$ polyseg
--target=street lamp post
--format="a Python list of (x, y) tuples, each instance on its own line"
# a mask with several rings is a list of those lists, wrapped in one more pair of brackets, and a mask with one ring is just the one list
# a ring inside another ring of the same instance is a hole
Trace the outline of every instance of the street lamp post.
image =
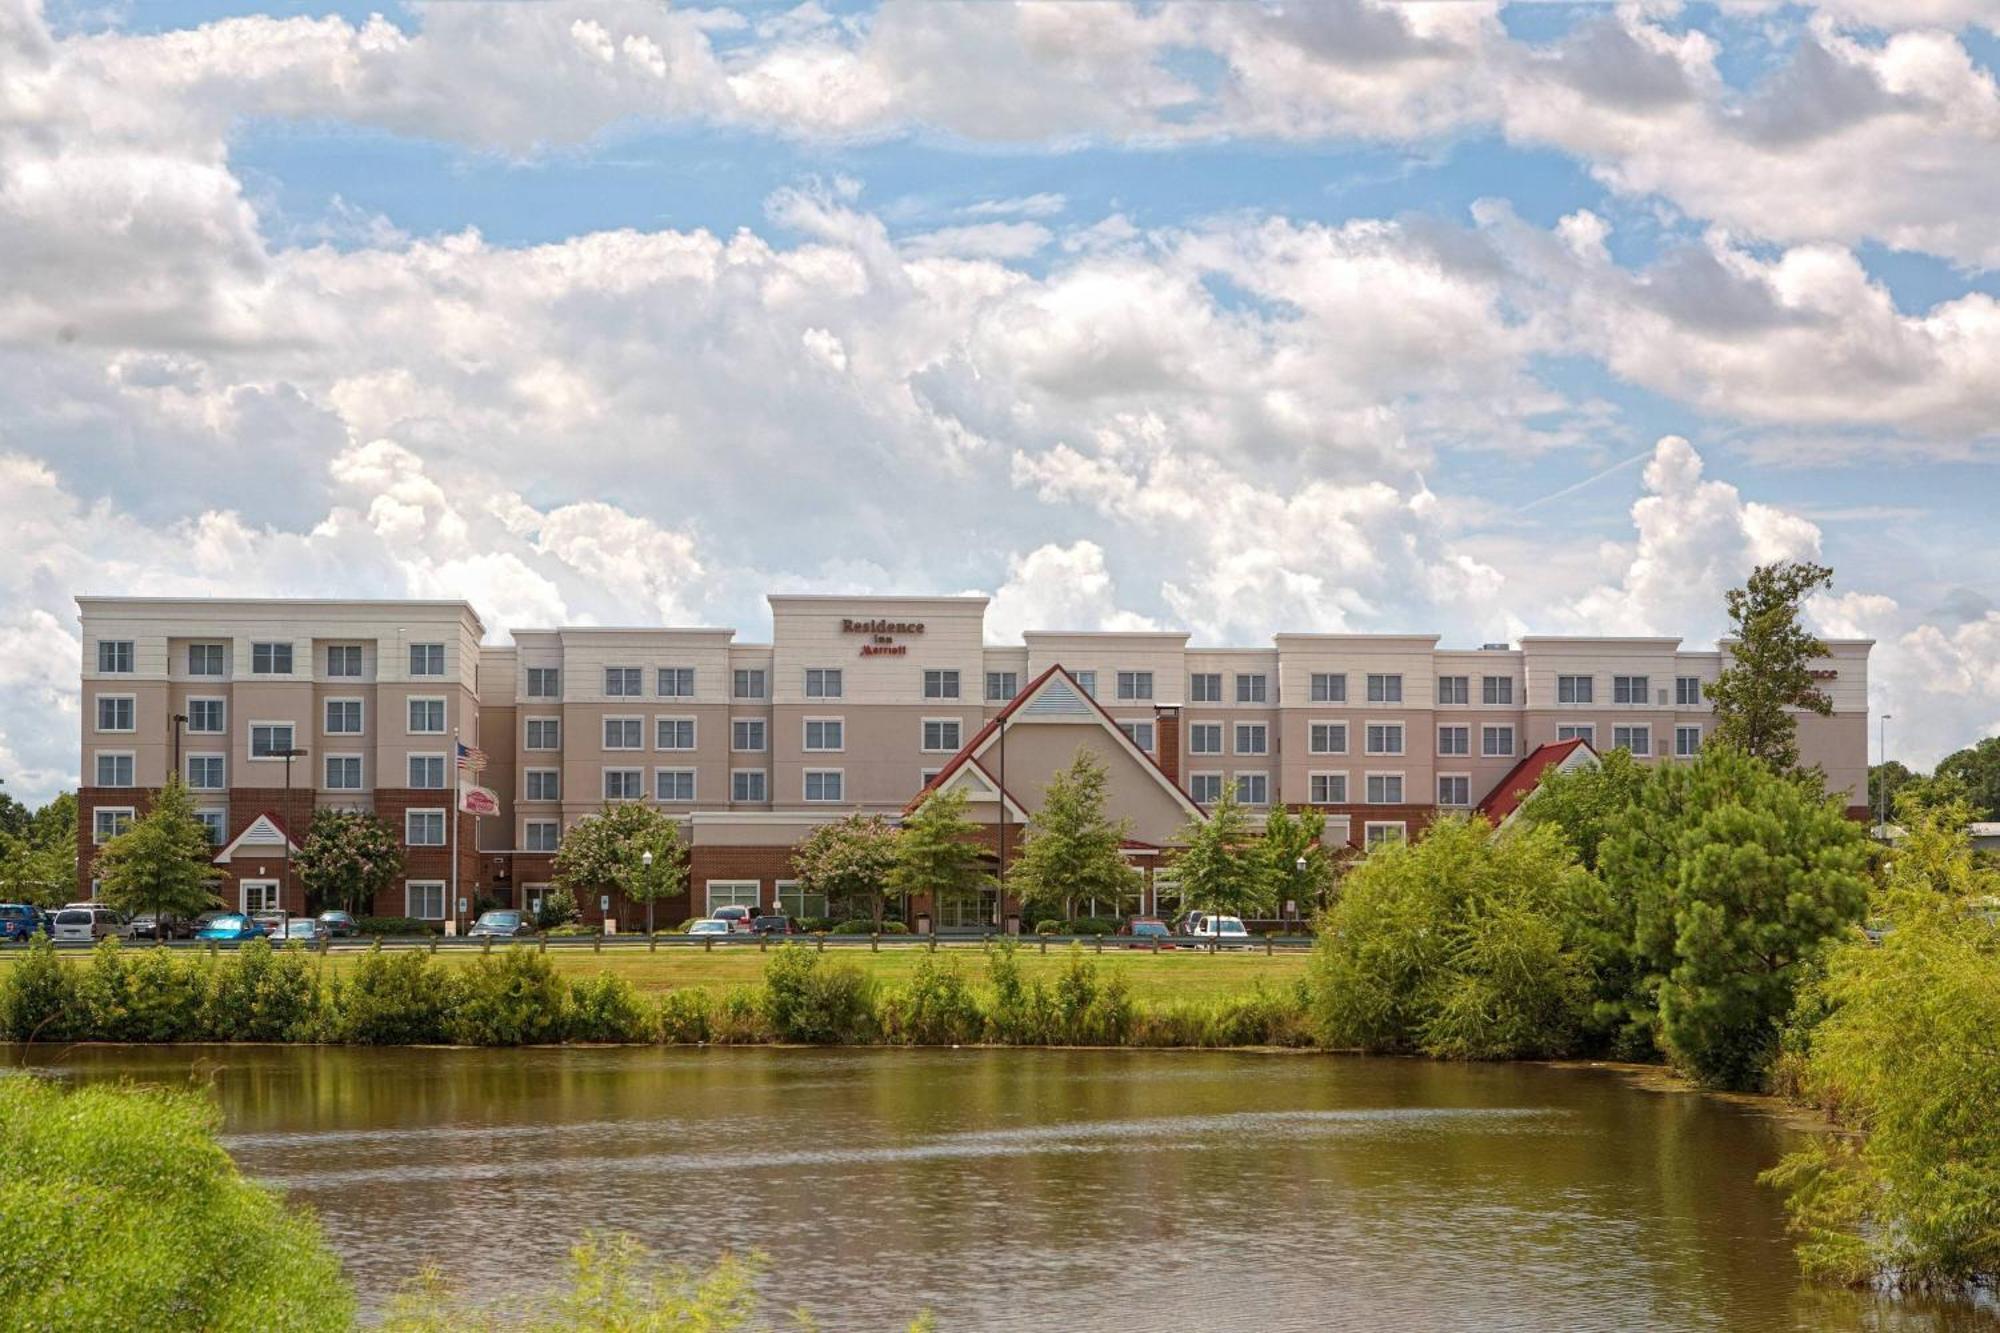
[[(1299, 876), (1299, 883), (1302, 887), (1306, 882), (1306, 877), (1309, 870), (1309, 863), (1306, 856), (1300, 855), (1294, 864)], [(1295, 893), (1294, 903), (1304, 895)]]
[(1878, 834), (1886, 843), (1889, 839), (1887, 813), (1888, 775), (1886, 771), (1887, 758), (1886, 747), (1886, 724), (1894, 716), (1884, 713), (1878, 721), (1878, 763), (1883, 768), (1878, 783)]
[(654, 905), (652, 871), (655, 859), (652, 850), (644, 851), (641, 858), (642, 874), (646, 890), (647, 924), (647, 933), (650, 938), (654, 933)]
[[(290, 747), (281, 752), (286, 764), (285, 773), (285, 785), (284, 814), (287, 826), (286, 833), (289, 838), (292, 817), (290, 799), (292, 764), (294, 759), (305, 756), (308, 752), (305, 748)], [(285, 859), (285, 880), (281, 894), (280, 912), (284, 911), (283, 902), (284, 892), (289, 890), (291, 873), (291, 858), (288, 847)]]
[(181, 713), (176, 713), (171, 718), (174, 728), (174, 770), (177, 775), (185, 776), (181, 771), (182, 749), (182, 737), (183, 731), (189, 721), (188, 715)]

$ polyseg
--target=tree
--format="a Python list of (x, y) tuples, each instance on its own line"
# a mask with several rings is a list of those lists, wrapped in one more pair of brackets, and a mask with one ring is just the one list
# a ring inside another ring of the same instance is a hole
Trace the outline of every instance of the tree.
[(1568, 843), (1585, 869), (1596, 870), (1604, 837), (1624, 824), (1627, 811), (1636, 803), (1649, 771), (1627, 749), (1619, 748), (1602, 755), (1598, 765), (1545, 774), (1530, 800), (1520, 804), (1517, 826), (1553, 826)]
[(1891, 761), (1871, 765), (1868, 771), (1868, 806), (1871, 818), (1883, 816), (1894, 809), (1898, 793), (1914, 782), (1922, 781), (1921, 776), (1899, 761)]
[[(642, 803), (621, 803), (579, 820), (564, 834), (553, 864), (554, 883), (580, 896), (602, 895), (608, 889), (647, 906), (647, 932), (652, 933), (654, 903), (686, 892), (687, 853), (675, 818)], [(654, 859), (649, 868), (644, 861), (649, 851)]]
[(1336, 866), (1334, 854), (1322, 844), (1325, 824), (1324, 812), (1309, 808), (1293, 814), (1280, 807), (1267, 816), (1262, 845), (1276, 900), (1297, 903), (1301, 912), (1310, 915), (1326, 906), (1335, 880)]
[(993, 881), (984, 868), (985, 851), (977, 841), (978, 826), (966, 816), (967, 799), (963, 789), (932, 791), (905, 820), (895, 844), (895, 861), (888, 880), (891, 891), (906, 895), (928, 892), (933, 895), (933, 931), (945, 901), (960, 901), (990, 886)]
[(100, 847), (94, 866), (102, 898), (114, 908), (129, 913), (147, 910), (190, 917), (221, 904), (216, 888), (227, 875), (211, 861), (214, 851), (206, 826), (195, 817), (192, 798), (177, 774), (160, 789), (149, 812)]
[[(30, 822), (30, 812), (23, 804), (9, 793), (0, 789), (0, 837), (22, 837), (27, 833)], [(4, 788), (5, 780), (0, 778), (0, 788)]]
[[(1233, 792), (1225, 787), (1222, 797), (1212, 807), (1206, 819), (1194, 818), (1177, 835), (1182, 848), (1171, 864), (1185, 904), (1198, 905), (1217, 915), (1253, 916), (1269, 911), (1277, 888), (1262, 840), (1253, 835)], [(1212, 941), (1219, 945), (1219, 934)]]
[(56, 906), (74, 895), (77, 873), (78, 807), (73, 793), (62, 793), (26, 819), (18, 835), (0, 834), (0, 898), (43, 906)]
[(1956, 751), (1939, 762), (1935, 771), (1937, 777), (1956, 779), (1962, 783), (1969, 799), (1973, 818), (1981, 820), (2000, 820), (2000, 736), (1985, 738), (1972, 746)]
[(372, 914), (375, 897), (392, 883), (404, 864), (397, 829), (386, 820), (370, 813), (317, 809), (295, 860), (295, 869), (311, 900), (325, 908), (339, 908), (358, 916)]
[(1754, 569), (1745, 586), (1727, 593), (1728, 614), (1733, 628), (1732, 662), (1706, 690), (1717, 719), (1711, 742), (1734, 748), (1786, 773), (1798, 767), (1795, 709), (1828, 716), (1832, 701), (1816, 686), (1810, 664), (1827, 653), (1826, 646), (1800, 623), (1800, 603), (1811, 591), (1832, 586), (1832, 570), (1807, 562), (1783, 561)]
[(1642, 989), (1654, 997), (1665, 1047), (1677, 1065), (1704, 1084), (1735, 1089), (1760, 1087), (1776, 1052), (1781, 1024), (1792, 1009), (1795, 992), (1826, 941), (1861, 918), (1867, 899), (1865, 834), (1806, 776), (1775, 773), (1761, 761), (1726, 745), (1710, 744), (1692, 764), (1660, 767), (1649, 775), (1638, 802), (1602, 847), (1600, 871), (1614, 900), (1630, 905), (1636, 957), (1646, 973)]
[(1103, 761), (1080, 746), (1069, 767), (1052, 775), (1044, 791), (1041, 808), (1031, 817), (1018, 860), (1009, 868), (1009, 882), (1025, 905), (1062, 909), (1067, 916), (1075, 898), (1104, 899), (1116, 904), (1122, 896), (1137, 892), (1142, 878), (1124, 857), (1123, 843), (1128, 831), (1126, 823), (1112, 823), (1103, 812), (1108, 771)]
[(818, 826), (795, 850), (791, 862), (803, 892), (826, 897), (830, 913), (838, 916), (867, 915), (879, 929), (884, 914), (884, 896), (896, 859), (897, 830), (885, 818), (858, 813)]

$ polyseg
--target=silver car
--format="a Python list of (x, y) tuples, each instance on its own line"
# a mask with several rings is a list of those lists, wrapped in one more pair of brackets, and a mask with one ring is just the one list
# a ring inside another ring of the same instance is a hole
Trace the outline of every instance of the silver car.
[(92, 942), (110, 935), (124, 935), (125, 923), (122, 917), (111, 909), (99, 906), (70, 906), (55, 913), (54, 941)]

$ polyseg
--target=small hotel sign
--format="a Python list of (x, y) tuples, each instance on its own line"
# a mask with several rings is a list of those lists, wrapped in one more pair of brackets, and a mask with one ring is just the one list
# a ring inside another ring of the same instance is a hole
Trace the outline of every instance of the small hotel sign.
[(862, 646), (860, 655), (864, 657), (883, 656), (902, 656), (907, 654), (907, 645), (895, 641), (895, 635), (921, 635), (925, 628), (923, 622), (904, 622), (881, 619), (861, 620), (843, 619), (840, 626), (843, 633), (869, 636), (869, 641)]

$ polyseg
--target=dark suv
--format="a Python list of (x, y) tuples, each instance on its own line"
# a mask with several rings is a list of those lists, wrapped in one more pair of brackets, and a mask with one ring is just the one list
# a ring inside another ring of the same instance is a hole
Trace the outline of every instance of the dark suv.
[(749, 924), (753, 934), (764, 936), (786, 936), (800, 933), (795, 923), (790, 917), (780, 914), (767, 914), (752, 918)]

